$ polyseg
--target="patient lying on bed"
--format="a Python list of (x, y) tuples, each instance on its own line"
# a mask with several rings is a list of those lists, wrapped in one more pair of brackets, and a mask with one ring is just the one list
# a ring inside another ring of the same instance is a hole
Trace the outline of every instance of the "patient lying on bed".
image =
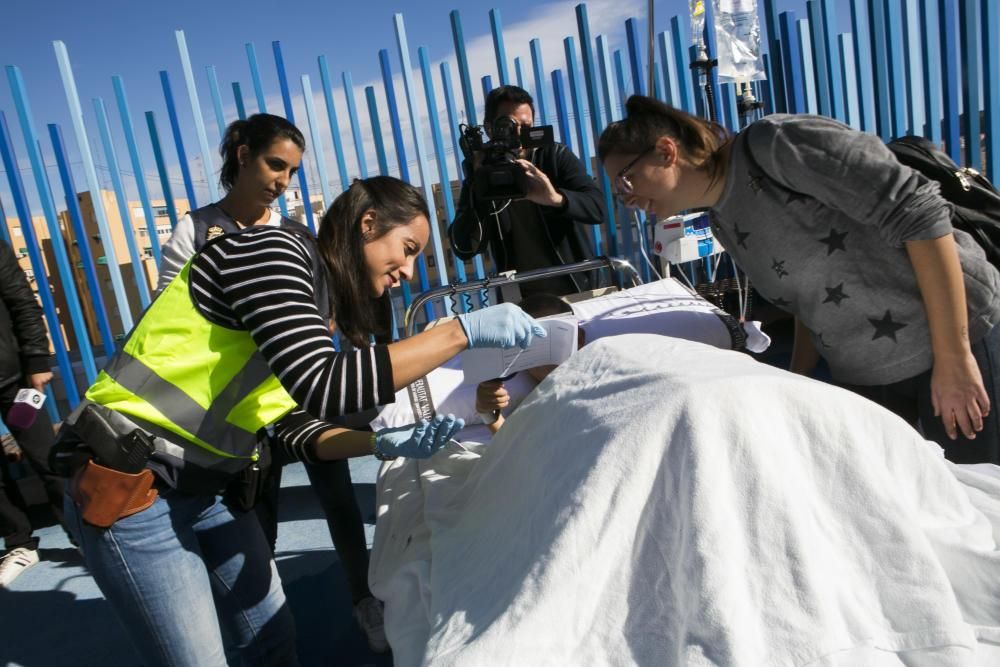
[[(593, 341), (537, 384), (487, 444), (453, 443), (431, 460), (387, 462), (378, 477), (378, 516), (370, 572), (372, 591), (386, 603), (386, 629), (397, 665), (1000, 665), (1000, 474), (994, 465), (955, 466), (893, 414), (848, 392), (757, 363), (748, 356), (696, 343), (655, 335), (623, 335)], [(519, 378), (504, 384), (517, 394)]]

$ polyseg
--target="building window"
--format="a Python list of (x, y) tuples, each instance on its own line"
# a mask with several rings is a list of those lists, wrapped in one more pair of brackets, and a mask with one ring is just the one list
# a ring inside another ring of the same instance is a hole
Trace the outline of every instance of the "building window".
[(425, 255), (426, 264), (428, 268), (435, 268), (435, 263), (436, 261), (434, 256), (432, 255)]
[(28, 253), (26, 248), (19, 248), (18, 251), (18, 257), (21, 258), (25, 257)]
[(153, 256), (152, 248), (151, 246), (147, 246), (143, 248), (143, 256), (146, 258), (152, 258)]
[(156, 217), (164, 217), (169, 215), (168, 207), (164, 205), (165, 206), (158, 206), (152, 207), (153, 215)]

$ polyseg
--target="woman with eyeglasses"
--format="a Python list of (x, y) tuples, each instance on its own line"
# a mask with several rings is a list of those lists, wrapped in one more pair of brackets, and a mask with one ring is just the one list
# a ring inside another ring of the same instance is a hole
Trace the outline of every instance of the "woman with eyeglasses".
[(663, 218), (691, 209), (709, 209), (713, 232), (764, 297), (797, 318), (791, 370), (809, 374), (821, 356), (828, 364), (836, 382), (892, 409), (945, 449), (946, 457), (955, 462), (1000, 462), (1000, 427), (996, 409), (1000, 361), (1000, 275), (970, 235), (952, 228), (950, 206), (939, 194), (937, 185), (899, 162), (877, 137), (857, 131), (829, 118), (804, 115), (770, 115), (731, 137), (722, 127), (647, 97), (634, 96), (626, 103), (627, 117), (604, 129), (597, 152), (623, 203)]

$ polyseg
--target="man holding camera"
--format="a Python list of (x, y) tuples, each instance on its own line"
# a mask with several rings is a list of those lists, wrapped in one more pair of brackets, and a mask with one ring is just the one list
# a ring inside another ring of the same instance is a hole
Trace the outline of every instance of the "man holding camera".
[[(545, 139), (536, 142), (526, 138), (534, 120), (533, 99), (524, 89), (508, 85), (493, 89), (486, 98), (484, 128), (491, 141), (487, 144), (471, 141), (467, 130), (462, 144), (467, 157), (463, 165), (465, 173), (456, 217), (449, 229), (451, 248), (460, 259), (467, 260), (489, 248), (498, 272), (511, 270), (524, 271), (583, 261), (594, 256), (587, 225), (601, 225), (606, 219), (602, 193), (580, 159), (565, 146)], [(522, 295), (544, 292), (562, 295), (583, 291), (596, 287), (591, 274), (577, 274), (524, 283), (521, 287)]]
[[(0, 461), (0, 535), (4, 538), (7, 552), (0, 560), (0, 588), (5, 588), (20, 574), (38, 562), (37, 539), (33, 535), (25, 504), (10, 474), (8, 462), (26, 460), (41, 480), (54, 515), (62, 523), (63, 481), (51, 472), (47, 460), (54, 438), (52, 423), (41, 405), (40, 396), (24, 389), (42, 392), (51, 378), (49, 344), (41, 309), (10, 245), (0, 240), (0, 413), (16, 442), (5, 446), (4, 456)], [(32, 393), (37, 400), (31, 401)]]

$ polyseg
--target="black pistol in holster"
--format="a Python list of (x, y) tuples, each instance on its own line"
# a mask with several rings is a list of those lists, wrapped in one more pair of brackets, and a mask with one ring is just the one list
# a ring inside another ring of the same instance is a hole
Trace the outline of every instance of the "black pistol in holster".
[(151, 436), (138, 427), (125, 433), (114, 426), (109, 409), (95, 404), (88, 404), (81, 411), (72, 425), (70, 439), (78, 440), (78, 444), (93, 453), (93, 458), (75, 471), (68, 486), (69, 494), (80, 508), (82, 518), (91, 524), (105, 529), (119, 519), (141, 511), (152, 505), (159, 492), (152, 486), (156, 478), (145, 466), (154, 450), (154, 444)]

